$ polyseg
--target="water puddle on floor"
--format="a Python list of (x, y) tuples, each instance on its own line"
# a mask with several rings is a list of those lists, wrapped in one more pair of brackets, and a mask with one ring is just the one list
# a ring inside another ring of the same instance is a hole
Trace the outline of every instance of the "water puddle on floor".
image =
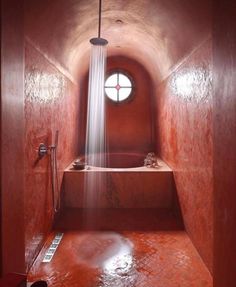
[(131, 241), (123, 237), (119, 234), (108, 232), (105, 233), (97, 233), (88, 235), (81, 241), (80, 246), (80, 251), (78, 257), (79, 263), (87, 264), (94, 267), (102, 270), (101, 274), (98, 280), (98, 287), (120, 287), (118, 286), (126, 287), (130, 287), (134, 285), (137, 272), (135, 266), (135, 262), (133, 254), (133, 245)]

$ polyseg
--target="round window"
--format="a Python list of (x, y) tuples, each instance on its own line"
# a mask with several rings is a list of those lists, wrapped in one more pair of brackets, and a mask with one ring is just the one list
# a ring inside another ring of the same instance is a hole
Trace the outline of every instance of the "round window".
[(129, 98), (132, 92), (133, 88), (132, 82), (131, 81), (129, 77), (121, 72), (113, 72), (107, 79), (105, 83), (105, 91), (108, 98), (115, 102), (121, 102)]

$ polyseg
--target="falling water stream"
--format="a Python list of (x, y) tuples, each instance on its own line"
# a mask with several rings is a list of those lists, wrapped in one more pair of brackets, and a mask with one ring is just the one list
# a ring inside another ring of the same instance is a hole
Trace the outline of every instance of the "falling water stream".
[(86, 143), (86, 161), (88, 165), (95, 166), (102, 166), (105, 162), (104, 154), (105, 150), (105, 108), (104, 85), (105, 73), (106, 47), (98, 45), (92, 45), (91, 57), (90, 59), (89, 82), (88, 107), (87, 114), (87, 120)]
[[(87, 112), (86, 146), (86, 152), (85, 159), (88, 166), (105, 166), (105, 151), (106, 147), (105, 142), (105, 105), (104, 84), (105, 76), (106, 54), (106, 47), (101, 45), (92, 45), (91, 50), (90, 62), (89, 79), (88, 105)], [(87, 208), (98, 208), (99, 203), (101, 200), (104, 177), (103, 173), (95, 172), (86, 172), (84, 200), (84, 206)]]

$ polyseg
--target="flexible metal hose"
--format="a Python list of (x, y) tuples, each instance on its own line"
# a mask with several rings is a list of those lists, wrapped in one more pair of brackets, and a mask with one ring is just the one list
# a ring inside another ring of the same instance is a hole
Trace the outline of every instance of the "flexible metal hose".
[(53, 207), (55, 212), (58, 212), (60, 208), (60, 194), (58, 181), (58, 177), (57, 158), (57, 151), (58, 139), (58, 135), (59, 131), (57, 129), (55, 136), (55, 141), (54, 145), (50, 146), (51, 153), (50, 154), (51, 162), (51, 166), (52, 184), (52, 197)]

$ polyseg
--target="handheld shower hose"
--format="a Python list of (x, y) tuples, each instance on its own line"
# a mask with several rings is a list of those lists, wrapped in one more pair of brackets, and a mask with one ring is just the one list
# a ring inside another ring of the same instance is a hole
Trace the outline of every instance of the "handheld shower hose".
[(55, 139), (54, 144), (50, 146), (50, 151), (51, 151), (50, 155), (51, 161), (51, 166), (52, 184), (52, 198), (54, 211), (57, 212), (59, 211), (61, 202), (60, 201), (59, 187), (58, 180), (57, 158), (57, 151), (58, 141), (59, 131), (57, 130), (55, 134)]

